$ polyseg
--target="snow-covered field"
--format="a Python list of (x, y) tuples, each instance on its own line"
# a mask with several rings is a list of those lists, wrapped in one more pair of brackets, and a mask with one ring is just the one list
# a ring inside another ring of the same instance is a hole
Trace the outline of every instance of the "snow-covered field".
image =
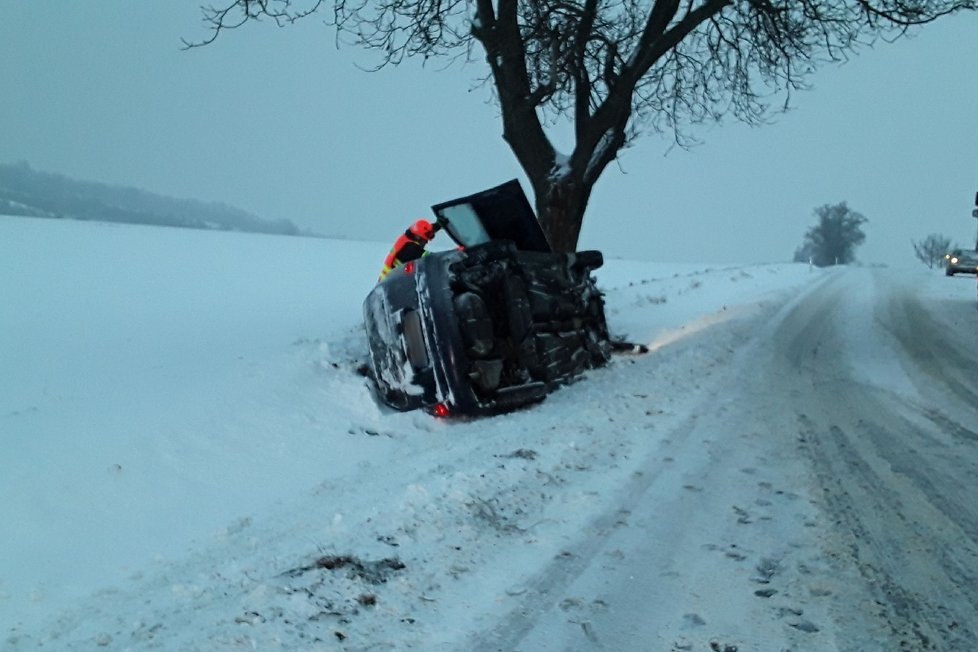
[[(374, 283), (389, 242), (354, 242), (0, 217), (0, 649), (5, 650), (423, 650), (512, 649), (533, 624), (500, 639), (499, 622), (520, 623), (513, 613), (534, 593), (580, 630), (581, 649), (607, 649), (589, 627), (588, 613), (615, 608), (608, 600), (567, 594), (569, 583), (599, 551), (610, 567), (621, 568), (626, 548), (605, 550), (607, 538), (640, 507), (627, 503), (659, 476), (665, 513), (677, 518), (664, 532), (704, 527), (676, 501), (693, 482), (667, 451), (678, 427), (750, 369), (740, 348), (763, 321), (837, 273), (795, 264), (725, 266), (608, 260), (598, 272), (612, 332), (651, 345), (648, 356), (623, 356), (530, 409), (489, 419), (457, 422), (381, 408), (357, 368), (365, 357), (360, 302)], [(785, 628), (783, 622), (743, 619), (743, 604), (711, 604), (708, 615), (686, 610), (678, 602), (649, 605), (649, 610), (676, 610), (677, 627), (647, 649), (706, 650)], [(724, 563), (740, 553), (704, 534), (703, 547), (675, 551), (673, 582), (705, 605)], [(922, 267), (907, 274), (930, 291), (974, 299), (974, 280), (948, 280)], [(786, 502), (777, 545), (817, 520), (815, 506), (803, 499)], [(776, 510), (796, 468), (788, 461), (766, 470), (775, 479), (768, 509)], [(726, 499), (733, 505), (757, 505), (758, 482), (728, 483)], [(749, 538), (756, 551), (775, 544), (763, 518)], [(800, 636), (819, 636), (795, 623)], [(556, 562), (567, 569), (540, 574)], [(549, 649), (543, 642), (519, 650)]]

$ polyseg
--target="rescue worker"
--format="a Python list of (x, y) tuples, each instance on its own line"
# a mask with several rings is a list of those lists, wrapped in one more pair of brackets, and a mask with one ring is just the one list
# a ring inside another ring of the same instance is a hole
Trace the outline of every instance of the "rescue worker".
[(406, 230), (395, 242), (384, 262), (384, 266), (378, 280), (382, 281), (393, 269), (407, 262), (420, 258), (427, 253), (425, 246), (434, 238), (436, 233), (440, 228), (439, 224), (434, 225), (427, 220), (419, 219)]

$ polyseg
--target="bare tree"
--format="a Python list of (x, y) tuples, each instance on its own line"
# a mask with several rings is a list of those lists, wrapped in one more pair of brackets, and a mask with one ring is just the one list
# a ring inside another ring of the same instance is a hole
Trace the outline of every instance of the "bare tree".
[[(845, 60), (863, 46), (904, 35), (908, 30), (959, 10), (976, 9), (976, 0), (633, 0), (227, 0), (202, 10), (210, 32), (206, 38), (185, 45), (192, 47), (212, 42), (225, 30), (267, 19), (282, 27), (316, 13), (325, 14), (339, 40), (380, 52), (383, 65), (396, 65), (409, 56), (474, 59), (479, 50), (490, 70), (482, 80), (492, 83), (501, 114), (504, 137), (532, 185), (538, 217), (553, 247), (560, 252), (575, 249), (592, 188), (605, 169), (635, 137), (646, 131), (670, 133), (682, 147), (692, 143), (690, 126), (730, 115), (750, 124), (762, 123), (771, 115), (768, 98), (783, 90), (786, 108), (793, 91), (805, 88), (805, 79), (821, 62)], [(573, 124), (575, 140), (570, 153), (558, 152), (546, 130), (563, 119)]]
[(945, 261), (945, 254), (951, 249), (951, 239), (945, 236), (937, 234), (930, 234), (923, 240), (919, 242), (912, 242), (916, 257), (931, 269), (938, 265), (942, 265)]
[(833, 205), (824, 205), (814, 210), (819, 222), (807, 231), (802, 246), (795, 252), (794, 261), (799, 262), (810, 262), (820, 267), (851, 263), (855, 260), (854, 249), (865, 241), (865, 236), (861, 226), (868, 221), (864, 216), (848, 207), (846, 201)]

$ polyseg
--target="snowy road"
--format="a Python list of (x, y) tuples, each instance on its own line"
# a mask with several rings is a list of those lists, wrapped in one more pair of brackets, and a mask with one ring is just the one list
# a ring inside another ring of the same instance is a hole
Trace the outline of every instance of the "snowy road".
[[(855, 269), (834, 273), (764, 323), (762, 316), (727, 334), (745, 340), (687, 419), (673, 427), (659, 452), (625, 490), (618, 515), (604, 514), (585, 531), (565, 559), (556, 559), (532, 584), (535, 590), (494, 627), (474, 639), (477, 650), (726, 650), (973, 650), (978, 634), (978, 505), (972, 498), (978, 462), (978, 351), (973, 340), (978, 324), (972, 302), (945, 302), (915, 294), (888, 271)], [(731, 503), (732, 487), (752, 483), (757, 498), (750, 504)], [(557, 586), (568, 596), (555, 604), (542, 598)], [(715, 565), (686, 561), (713, 554)], [(599, 541), (592, 534), (611, 530)], [(704, 345), (688, 342), (690, 352)]]
[[(974, 492), (978, 458), (978, 352), (975, 342), (978, 323), (974, 310), (913, 295), (887, 274), (877, 274), (872, 279), (881, 290), (873, 302), (863, 289), (874, 285), (850, 275), (824, 289), (809, 308), (789, 317), (776, 340), (790, 366), (798, 370), (788, 386), (805, 451), (816, 474), (823, 507), (833, 526), (832, 552), (844, 567), (858, 570), (866, 588), (862, 603), (854, 603), (850, 594), (835, 607), (840, 616), (862, 610), (892, 642), (892, 649), (969, 650), (978, 642), (978, 516)], [(908, 382), (915, 392), (904, 391)]]

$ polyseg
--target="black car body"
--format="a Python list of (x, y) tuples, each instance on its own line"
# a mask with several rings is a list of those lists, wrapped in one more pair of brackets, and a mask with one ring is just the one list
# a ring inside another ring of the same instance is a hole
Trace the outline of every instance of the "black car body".
[(609, 360), (611, 350), (601, 295), (590, 273), (604, 263), (600, 252), (590, 251), (563, 254), (553, 253), (517, 180), (513, 180), (489, 190), (431, 207), (439, 223), (460, 246), (457, 250), (434, 252), (394, 269), (364, 300), (364, 319), (368, 338), (370, 367), (381, 401), (399, 410), (424, 409), (439, 416), (491, 414), (517, 408), (543, 399), (552, 389)]

